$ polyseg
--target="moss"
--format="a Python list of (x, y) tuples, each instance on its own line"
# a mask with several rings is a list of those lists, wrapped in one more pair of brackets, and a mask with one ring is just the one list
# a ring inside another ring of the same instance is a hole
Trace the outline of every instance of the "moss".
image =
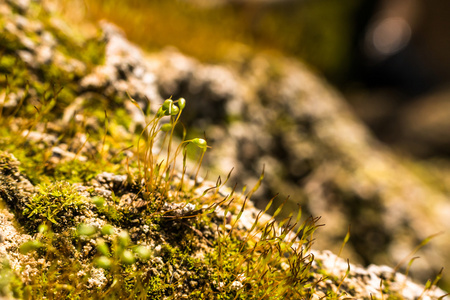
[(69, 182), (74, 183), (87, 182), (94, 178), (100, 171), (102, 169), (98, 169), (99, 165), (93, 161), (82, 162), (78, 160), (71, 160), (67, 162), (60, 163), (56, 166), (54, 171), (54, 175), (53, 175), (56, 180), (66, 180)]
[(84, 208), (86, 200), (79, 194), (74, 186), (65, 181), (58, 181), (47, 185), (43, 185), (39, 187), (39, 191), (32, 197), (27, 207), (23, 212), (23, 215), (33, 223), (35, 227), (38, 224), (44, 223), (49, 221), (53, 224), (54, 228), (59, 228), (73, 225), (73, 220), (74, 216), (81, 214)]
[[(96, 208), (78, 192), (74, 182), (89, 183), (99, 171), (107, 171), (109, 167), (117, 172), (126, 157), (112, 149), (123, 148), (123, 142), (114, 132), (120, 126), (128, 128), (131, 121), (124, 109), (113, 112), (118, 103), (123, 103), (124, 99), (103, 99), (82, 103), (84, 117), (96, 119), (91, 136), (95, 144), (88, 162), (81, 162), (76, 159), (53, 164), (51, 145), (41, 141), (33, 142), (20, 136), (25, 132), (35, 130), (44, 134), (47, 124), (59, 119), (64, 110), (77, 96), (79, 74), (72, 74), (53, 64), (32, 71), (22, 60), (12, 55), (22, 45), (12, 37), (3, 37), (9, 41), (2, 49), (6, 55), (0, 69), (9, 77), (2, 82), (11, 93), (25, 89), (28, 80), (33, 98), (27, 96), (18, 114), (26, 120), (17, 128), (8, 130), (2, 143), (22, 161), (21, 171), (31, 177), (31, 181), (38, 186), (38, 190), (32, 197), (21, 199), (25, 206), (23, 210), (16, 209), (23, 217), (22, 223), (32, 232), (38, 231), (36, 238), (38, 248), (26, 254), (35, 257), (38, 262), (42, 259), (50, 265), (36, 265), (39, 272), (27, 279), (33, 284), (23, 288), (24, 293), (37, 298), (130, 298), (140, 294), (151, 298), (178, 297), (188, 297), (202, 299), (218, 296), (224, 299), (258, 297), (260, 293), (252, 288), (262, 266), (257, 257), (264, 257), (266, 263), (270, 262), (264, 252), (276, 242), (269, 242), (258, 249), (258, 243), (248, 244), (232, 233), (225, 235), (226, 230), (222, 228), (222, 239), (215, 244), (213, 235), (205, 237), (201, 230), (206, 229), (214, 233), (212, 219), (200, 210), (189, 216), (171, 214), (170, 206), (187, 200), (196, 206), (211, 205), (217, 200), (214, 196), (197, 197), (194, 193), (196, 187), (188, 187), (186, 183), (175, 181), (175, 158), (182, 155), (183, 146), (193, 144), (188, 149), (199, 158), (197, 147), (201, 150), (199, 165), (207, 146), (205, 140), (195, 139), (185, 141), (178, 147), (173, 144), (171, 135), (160, 132), (160, 120), (165, 117), (175, 128), (184, 105), (170, 99), (165, 102), (166, 106), (149, 124), (148, 135), (138, 138), (137, 152), (147, 153), (135, 171), (130, 171), (129, 176), (137, 179), (128, 183), (105, 183), (112, 195)], [(81, 53), (81, 45), (92, 47), (92, 54), (74, 56), (88, 65), (101, 62), (103, 50), (100, 44), (80, 44), (66, 37), (44, 19), (45, 28), (55, 36), (59, 51), (64, 54)], [(153, 243), (164, 244), (148, 264), (130, 254), (135, 244), (140, 243), (140, 224), (147, 225), (149, 230), (143, 239)], [(89, 212), (90, 217), (109, 222), (121, 232), (131, 231), (132, 241), (124, 243), (119, 235), (104, 235), (92, 224), (77, 224), (76, 217)], [(93, 274), (100, 271), (105, 276), (103, 289), (88, 289), (89, 275), (79, 277), (81, 271)], [(85, 129), (75, 124), (71, 134), (54, 133), (58, 143), (70, 145), (78, 133), (86, 133)], [(168, 155), (163, 158), (149, 156), (156, 140), (165, 138)], [(138, 196), (148, 204), (133, 208), (133, 204), (121, 203), (121, 197), (127, 193)], [(246, 273), (248, 281), (243, 283), (243, 289), (233, 287), (237, 274)], [(12, 110), (8, 119), (2, 120), (2, 126), (9, 127), (16, 116)], [(194, 253), (202, 253), (206, 247), (213, 253), (204, 255), (206, 260), (194, 257)], [(100, 252), (98, 247), (100, 239), (104, 239), (109, 251)], [(115, 105), (109, 106), (106, 121), (103, 107), (110, 104), (112, 100), (119, 100)], [(265, 284), (273, 284), (274, 277), (270, 271)], [(103, 257), (107, 263), (102, 270), (98, 258)], [(51, 224), (48, 230), (41, 230), (40, 224)], [(3, 165), (7, 167), (10, 161), (5, 157)], [(77, 236), (71, 229), (77, 227)], [(96, 189), (89, 191), (93, 197)], [(169, 207), (168, 211), (163, 210), (164, 205)], [(279, 269), (276, 261), (274, 268)], [(46, 18), (45, 13), (39, 17)]]
[(3, 260), (0, 264), (0, 297), (10, 298), (11, 296), (15, 298), (22, 298), (23, 294), (22, 287), (22, 283), (18, 275), (16, 274), (7, 260)]
[(101, 161), (97, 162), (93, 160), (85, 161), (81, 161), (77, 159), (59, 160), (56, 164), (51, 162), (53, 155), (52, 149), (46, 146), (44, 142), (39, 142), (29, 141), (22, 143), (17, 138), (17, 133), (7, 131), (4, 135), (4, 139), (0, 141), (0, 145), (6, 150), (14, 155), (21, 162), (19, 168), (21, 172), (25, 174), (34, 185), (43, 184), (48, 184), (55, 181), (66, 181), (72, 183), (85, 183), (95, 177), (99, 172), (108, 171), (116, 171), (117, 167), (112, 168), (112, 165)]
[[(61, 19), (58, 20), (63, 24), (60, 27), (56, 26), (54, 22), (51, 21), (55, 19), (55, 14), (45, 13), (44, 10), (41, 16), (45, 29), (49, 31), (56, 39), (58, 41), (56, 46), (59, 51), (67, 57), (72, 59), (76, 59), (83, 62), (87, 65), (88, 71), (97, 65), (103, 65), (105, 58), (105, 49), (106, 43), (96, 36), (88, 39), (84, 38), (81, 33), (77, 32), (71, 28)], [(70, 33), (61, 29), (63, 28), (68, 31), (70, 29)]]
[(39, 149), (39, 148), (35, 143), (31, 142), (26, 144), (26, 147), (10, 147), (9, 151), (14, 154), (21, 163), (19, 170), (25, 174), (29, 174), (28, 177), (33, 184), (37, 184), (51, 182), (44, 174), (45, 170), (45, 163), (48, 159), (51, 154), (52, 153), (48, 150)]
[(131, 126), (132, 121), (130, 116), (128, 112), (124, 109), (123, 108), (119, 108), (114, 111), (113, 119), (115, 123), (124, 127), (125, 128), (130, 128)]
[(165, 299), (166, 289), (170, 287), (171, 286), (163, 282), (161, 278), (157, 277), (151, 277), (147, 283), (147, 289), (146, 296), (150, 299)]
[(105, 216), (108, 221), (115, 224), (119, 224), (122, 223), (123, 219), (123, 216), (119, 210), (118, 211), (114, 205), (105, 205), (107, 206), (102, 206), (102, 207), (98, 209), (99, 214)]
[(12, 156), (8, 153), (3, 151), (0, 151), (0, 170), (2, 174), (2, 175), (7, 176), (11, 174), (13, 174), (18, 171), (17, 166), (18, 166), (18, 162), (13, 160)]
[[(85, 122), (69, 124), (68, 128), (52, 129), (66, 108), (79, 95), (78, 84), (83, 74), (68, 72), (54, 64), (42, 66), (37, 71), (30, 68), (16, 55), (16, 51), (23, 48), (19, 40), (6, 32), (0, 34), (5, 43), (0, 44), (0, 73), (4, 75), (0, 82), (9, 94), (17, 93), (29, 87), (30, 93), (19, 106), (5, 112), (0, 122), (0, 146), (17, 156), (21, 165), (9, 154), (0, 151), (0, 196), (19, 215), (20, 223), (35, 234), (30, 243), (20, 248), (33, 264), (34, 273), (27, 272), (23, 282), (17, 283), (13, 276), (2, 283), (3, 269), (0, 270), (0, 292), (6, 288), (25, 298), (82, 299), (163, 299), (167, 298), (210, 299), (310, 299), (315, 283), (311, 268), (313, 257), (308, 254), (317, 219), (312, 218), (299, 225), (300, 215), (295, 221), (299, 229), (287, 219), (277, 226), (274, 219), (262, 221), (257, 218), (250, 231), (245, 229), (238, 222), (245, 208), (244, 195), (222, 199), (217, 191), (221, 185), (202, 193), (196, 174), (189, 182), (183, 170), (181, 175), (176, 172), (175, 160), (183, 161), (186, 155), (199, 160), (192, 173), (199, 169), (203, 155), (208, 147), (205, 140), (195, 138), (196, 134), (178, 144), (172, 141), (172, 131), (160, 132), (162, 118), (175, 128), (184, 107), (183, 101), (168, 99), (140, 135), (118, 134), (121, 128), (130, 129), (132, 121), (123, 107), (124, 99), (117, 97), (94, 96), (83, 103), (77, 113), (85, 120), (94, 120), (87, 127)], [(47, 14), (43, 12), (37, 16), (57, 41), (57, 50), (68, 57), (78, 59), (87, 65), (87, 71), (104, 60), (104, 44), (97, 40), (74, 40), (52, 24)], [(64, 144), (71, 154), (85, 157), (87, 161), (60, 159), (55, 164), (52, 146)], [(55, 140), (54, 144), (43, 141), (30, 141), (24, 132), (50, 133)], [(97, 173), (105, 171), (127, 175), (127, 180), (96, 180)], [(39, 190), (24, 195), (18, 182), (25, 181), (26, 175)], [(89, 150), (76, 139), (79, 133), (89, 137)], [(81, 185), (92, 198), (87, 199), (77, 191)], [(159, 156), (152, 151), (160, 146), (168, 152)], [(192, 205), (196, 209), (186, 210), (181, 209), (183, 203)], [(148, 257), (137, 250), (138, 245), (145, 247)], [(134, 158), (123, 153), (127, 147), (134, 153)], [(81, 216), (93, 224), (78, 223)], [(336, 299), (341, 294), (328, 294), (328, 299)], [(221, 218), (216, 210), (226, 210)], [(233, 213), (229, 219), (227, 212)]]

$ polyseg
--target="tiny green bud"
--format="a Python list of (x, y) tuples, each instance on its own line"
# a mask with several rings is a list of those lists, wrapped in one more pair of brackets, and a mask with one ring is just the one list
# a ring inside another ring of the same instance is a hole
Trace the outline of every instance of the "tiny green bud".
[(68, 284), (56, 284), (55, 286), (55, 290), (60, 291), (69, 291), (74, 289), (74, 287)]
[(178, 101), (178, 106), (180, 110), (183, 110), (185, 108), (186, 102), (185, 98), (179, 98)]
[(101, 229), (101, 233), (104, 235), (112, 235), (114, 232), (114, 228), (113, 226), (109, 224), (105, 224)]
[(140, 257), (145, 260), (149, 259), (151, 255), (151, 252), (147, 247), (143, 246), (138, 246), (134, 248), (133, 247), (133, 251)]
[(101, 256), (96, 259), (95, 258), (95, 262), (96, 266), (97, 266), (104, 269), (110, 269), (110, 268), (112, 264), (111, 259), (105, 256)]
[(174, 116), (178, 114), (180, 110), (177, 106), (173, 105), (172, 105), (170, 110), (169, 111), (170, 115)]
[(172, 128), (172, 124), (168, 123), (165, 124), (161, 126), (161, 130), (164, 132), (167, 132), (171, 130)]
[(98, 239), (97, 242), (97, 249), (99, 253), (105, 256), (110, 256), (109, 248), (105, 241), (102, 239)]
[(26, 254), (37, 249), (42, 247), (43, 245), (42, 243), (36, 240), (32, 240), (27, 242), (26, 242), (19, 247), (19, 252), (22, 254)]
[(132, 252), (128, 250), (124, 250), (126, 251), (123, 251), (121, 256), (121, 260), (124, 264), (128, 264), (129, 265), (134, 263), (135, 262), (135, 258)]
[(55, 290), (60, 291), (70, 291), (74, 289), (74, 287), (69, 284), (58, 284), (58, 282), (55, 286)]
[(82, 223), (78, 225), (77, 230), (78, 235), (81, 235), (90, 236), (96, 233), (97, 229), (95, 226), (90, 225)]
[(47, 232), (48, 232), (49, 228), (47, 224), (40, 224), (38, 228), (38, 232), (41, 234), (43, 234)]
[(122, 247), (125, 247), (129, 245), (130, 241), (130, 237), (128, 233), (129, 232), (122, 230), (124, 231), (119, 232), (118, 236), (119, 242)]
[(196, 145), (198, 147), (204, 150), (206, 150), (207, 146), (207, 142), (203, 139), (199, 138), (196, 138), (192, 140), (192, 143)]
[(157, 112), (156, 117), (159, 118), (164, 116), (166, 111), (161, 107), (160, 107)]
[(98, 207), (96, 208), (99, 208), (103, 206), (105, 202), (105, 199), (102, 197), (96, 196), (92, 198), (92, 203)]
[(173, 104), (173, 100), (169, 99), (166, 99), (163, 104), (162, 106), (162, 110), (165, 111), (170, 109), (171, 108)]

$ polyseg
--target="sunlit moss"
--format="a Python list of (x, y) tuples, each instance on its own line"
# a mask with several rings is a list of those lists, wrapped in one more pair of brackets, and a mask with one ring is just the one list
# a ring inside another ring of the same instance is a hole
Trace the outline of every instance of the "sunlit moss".
[(23, 213), (29, 220), (38, 224), (49, 221), (58, 227), (64, 225), (70, 225), (70, 223), (76, 215), (82, 213), (83, 205), (86, 201), (76, 190), (74, 186), (64, 181), (58, 181), (52, 184), (41, 186), (37, 194), (33, 196)]
[[(251, 229), (243, 229), (239, 222), (244, 211), (246, 202), (256, 188), (245, 196), (232, 194), (225, 197), (217, 192), (223, 186), (218, 179), (216, 186), (203, 191), (198, 179), (201, 162), (208, 147), (207, 141), (195, 135), (176, 143), (173, 137), (181, 114), (185, 108), (185, 99), (167, 99), (158, 111), (147, 114), (147, 125), (139, 135), (121, 136), (116, 132), (119, 127), (129, 128), (132, 121), (124, 109), (115, 111), (115, 107), (102, 108), (108, 101), (98, 101), (97, 105), (83, 104), (79, 113), (81, 117), (96, 119), (89, 130), (82, 124), (71, 124), (68, 129), (54, 129), (55, 144), (71, 144), (78, 134), (89, 135), (91, 150), (83, 153), (83, 144), (69, 151), (74, 157), (53, 160), (52, 144), (41, 140), (29, 141), (30, 131), (45, 134), (49, 124), (61, 118), (62, 113), (77, 95), (77, 82), (79, 74), (70, 74), (54, 65), (42, 67), (39, 78), (31, 76), (23, 62), (7, 51), (18, 50), (22, 46), (11, 38), (4, 50), (4, 63), (0, 62), (0, 71), (9, 76), (1, 81), (2, 87), (10, 93), (24, 89), (28, 83), (39, 101), (27, 98), (18, 108), (5, 113), (0, 122), (0, 146), (17, 157), (21, 165), (5, 152), (0, 152), (0, 171), (8, 176), (19, 171), (39, 189), (29, 197), (21, 199), (27, 206), (22, 210), (8, 203), (21, 218), (22, 224), (34, 237), (17, 250), (33, 262), (36, 272), (28, 273), (27, 282), (20, 282), (20, 277), (13, 274), (5, 262), (0, 270), (0, 296), (14, 295), (28, 299), (164, 299), (168, 298), (205, 299), (310, 299), (314, 292), (315, 280), (311, 268), (314, 257), (309, 253), (317, 220), (311, 217), (302, 223), (300, 214), (295, 218), (288, 218), (277, 224), (274, 219), (282, 208), (277, 208), (273, 217), (261, 222), (261, 212), (251, 224)], [(104, 54), (101, 43), (87, 41), (79, 45), (58, 31), (53, 31), (61, 45), (61, 52), (68, 55), (77, 51), (76, 58), (91, 66), (101, 62)], [(126, 180), (106, 183), (101, 187), (96, 180), (98, 173), (110, 170), (112, 174), (125, 174)], [(188, 144), (197, 163), (192, 170), (187, 170)], [(326, 299), (337, 299), (345, 294), (338, 290), (328, 294)], [(188, 203), (192, 209), (183, 212), (178, 204)], [(168, 17), (162, 25), (179, 26)], [(121, 203), (126, 192), (131, 196), (129, 203)], [(117, 98), (112, 101), (117, 106), (125, 100)], [(125, 155), (123, 149), (131, 149), (132, 156)], [(84, 46), (90, 54), (78, 53)], [(167, 15), (181, 16), (169, 9)], [(162, 145), (166, 152), (155, 151)], [(225, 211), (221, 218), (218, 212), (219, 208)], [(182, 168), (177, 171), (177, 158)], [(15, 174), (8, 184), (20, 176)], [(216, 18), (203, 14), (203, 18)], [(143, 245), (143, 240), (152, 245)]]

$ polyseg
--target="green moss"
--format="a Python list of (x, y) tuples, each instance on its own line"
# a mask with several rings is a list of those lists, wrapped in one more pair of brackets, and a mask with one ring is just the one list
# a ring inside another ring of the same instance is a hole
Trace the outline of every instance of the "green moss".
[[(170, 130), (166, 133), (160, 131), (162, 117), (175, 128), (180, 115), (173, 112), (183, 110), (185, 104), (169, 99), (141, 135), (120, 136), (118, 128), (130, 129), (132, 121), (123, 107), (124, 98), (96, 96), (82, 104), (79, 113), (86, 119), (93, 120), (88, 130), (84, 124), (73, 123), (68, 127), (51, 132), (58, 143), (69, 147), (79, 133), (89, 136), (90, 149), (84, 153), (82, 145), (74, 146), (77, 157), (84, 156), (87, 161), (61, 159), (53, 161), (52, 145), (43, 141), (33, 142), (23, 136), (24, 132), (35, 131), (45, 133), (49, 124), (60, 119), (65, 109), (79, 95), (78, 84), (83, 74), (68, 72), (54, 64), (42, 66), (39, 70), (30, 70), (15, 52), (24, 47), (15, 36), (0, 32), (0, 85), (11, 95), (29, 87), (31, 96), (25, 96), (22, 105), (4, 113), (0, 121), (0, 146), (15, 155), (21, 163), (20, 168), (6, 152), (0, 152), (0, 170), (3, 175), (13, 177), (8, 183), (12, 186), (6, 193), (0, 192), (5, 199), (14, 193), (19, 193), (13, 184), (19, 170), (40, 188), (32, 197), (10, 198), (6, 202), (21, 215), (20, 222), (32, 232), (38, 231), (33, 240), (20, 249), (35, 260), (37, 272), (29, 276), (27, 284), (17, 282), (7, 269), (0, 269), (0, 293), (23, 294), (24, 298), (81, 299), (159, 299), (184, 297), (191, 299), (310, 299), (315, 282), (311, 274), (312, 257), (307, 254), (317, 220), (312, 218), (298, 225), (298, 230), (287, 220), (277, 228), (274, 219), (262, 223), (258, 219), (251, 230), (245, 231), (237, 223), (243, 212), (243, 197), (235, 196), (235, 203), (221, 204), (221, 208), (233, 213), (231, 220), (219, 218), (212, 210), (206, 211), (200, 207), (218, 204), (218, 193), (208, 193), (198, 196), (199, 185), (196, 181), (188, 184), (175, 173), (175, 159), (184, 160), (183, 147), (188, 145), (186, 156), (198, 159), (200, 151), (199, 167), (207, 146), (205, 140), (193, 139), (203, 133), (193, 134), (179, 146), (173, 142)], [(37, 16), (57, 41), (57, 48), (63, 55), (83, 62), (89, 70), (104, 61), (104, 44), (97, 40), (78, 40), (67, 37), (64, 32), (52, 25), (47, 14), (43, 12)], [(87, 190), (94, 198), (90, 201), (78, 192), (76, 183), (89, 184), (98, 173), (105, 171), (128, 175), (129, 181), (107, 188), (113, 196), (101, 198), (92, 186)], [(189, 202), (197, 207), (193, 215), (177, 215), (170, 211), (170, 205)], [(112, 224), (101, 229), (91, 224), (76, 224), (76, 217), (87, 213), (94, 218)], [(144, 259), (134, 250), (141, 243), (155, 244), (162, 247)], [(156, 141), (166, 140), (162, 146), (169, 154), (151, 156)], [(120, 149), (131, 148), (138, 159), (128, 162), (129, 157)], [(137, 196), (129, 204), (120, 202), (121, 197), (129, 193)], [(95, 287), (89, 285), (90, 280), (95, 280), (104, 275), (104, 285)], [(16, 198), (27, 205), (22, 211), (14, 204)], [(134, 207), (138, 195), (145, 204), (141, 207)], [(329, 293), (328, 299), (336, 299), (342, 295)], [(52, 225), (45, 230), (38, 226), (43, 223)], [(36, 40), (37, 36), (30, 34), (29, 38)], [(295, 241), (289, 233), (299, 239)]]
[[(76, 59), (86, 64), (88, 68), (88, 71), (97, 65), (100, 65), (104, 63), (105, 55), (105, 49), (106, 43), (97, 37), (86, 39), (79, 33), (71, 29), (71, 32), (66, 32), (55, 26), (51, 19), (56, 17), (54, 15), (43, 13), (41, 17), (46, 30), (47, 30), (56, 38), (57, 42), (56, 48), (67, 57), (72, 59)], [(68, 24), (64, 24), (65, 29), (69, 28)]]
[(146, 296), (150, 299), (163, 299), (165, 298), (166, 290), (171, 286), (168, 284), (164, 283), (164, 281), (159, 277), (151, 277), (148, 282), (146, 286), (147, 292), (146, 291)]
[(107, 166), (105, 166), (101, 163), (97, 163), (94, 161), (89, 160), (84, 162), (76, 159), (75, 160), (71, 160), (57, 164), (53, 172), (54, 180), (65, 180), (72, 183), (84, 183), (88, 182), (96, 176), (100, 172), (108, 170)]
[(0, 172), (6, 175), (13, 173), (16, 169), (17, 168), (17, 164), (13, 165), (11, 155), (4, 151), (0, 151)]
[(22, 173), (26, 174), (29, 179), (34, 185), (43, 184), (48, 184), (54, 181), (59, 181), (64, 180), (71, 183), (78, 183), (87, 182), (97, 175), (100, 170), (108, 170), (108, 166), (98, 167), (102, 165), (93, 161), (82, 162), (76, 159), (75, 160), (61, 161), (54, 165), (49, 162), (52, 155), (52, 151), (49, 147), (44, 148), (42, 143), (30, 141), (24, 144), (17, 143), (17, 136), (10, 132), (5, 132), (3, 140), (0, 140), (0, 144), (4, 149), (13, 154), (21, 163), (19, 168)]
[(27, 147), (21, 148), (11, 147), (10, 152), (14, 154), (21, 163), (19, 168), (23, 173), (28, 175), (28, 177), (33, 184), (47, 183), (51, 181), (44, 175), (45, 169), (45, 163), (52, 153), (48, 150), (39, 149), (39, 148), (35, 143), (31, 142), (32, 143), (27, 143)]
[(123, 217), (122, 213), (118, 210), (116, 208), (114, 205), (105, 205), (98, 209), (99, 214), (100, 214), (106, 217), (106, 219), (112, 223), (117, 224), (115, 223), (119, 224), (122, 223), (123, 219)]
[(128, 112), (123, 108), (119, 108), (114, 111), (113, 119), (115, 123), (122, 126), (127, 129), (130, 128), (132, 120)]
[(70, 226), (73, 222), (74, 216), (81, 213), (86, 200), (79, 194), (74, 186), (65, 181), (58, 181), (48, 185), (43, 185), (39, 187), (39, 191), (32, 198), (22, 214), (36, 225), (45, 222), (51, 222), (55, 227)]
[(7, 260), (3, 260), (0, 264), (0, 297), (10, 298), (11, 296), (15, 298), (22, 298), (23, 294), (22, 283), (18, 275), (16, 274)]

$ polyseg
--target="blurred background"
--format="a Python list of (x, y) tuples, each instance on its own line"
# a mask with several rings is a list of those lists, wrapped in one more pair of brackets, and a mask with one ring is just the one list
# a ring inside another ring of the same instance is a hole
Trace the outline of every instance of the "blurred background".
[(268, 52), (299, 58), (325, 77), (343, 93), (358, 115), (380, 140), (391, 145), (400, 152), (418, 158), (448, 157), (450, 153), (450, 104), (448, 83), (450, 79), (450, 38), (447, 31), (450, 27), (450, 2), (445, 0), (236, 0), (132, 0), (120, 1), (106, 0), (84, 1), (79, 0), (63, 7), (69, 15), (83, 14), (93, 20), (108, 19), (123, 28), (128, 38), (148, 50), (158, 50), (169, 45), (175, 46), (183, 53), (208, 63), (224, 62), (239, 51)]

